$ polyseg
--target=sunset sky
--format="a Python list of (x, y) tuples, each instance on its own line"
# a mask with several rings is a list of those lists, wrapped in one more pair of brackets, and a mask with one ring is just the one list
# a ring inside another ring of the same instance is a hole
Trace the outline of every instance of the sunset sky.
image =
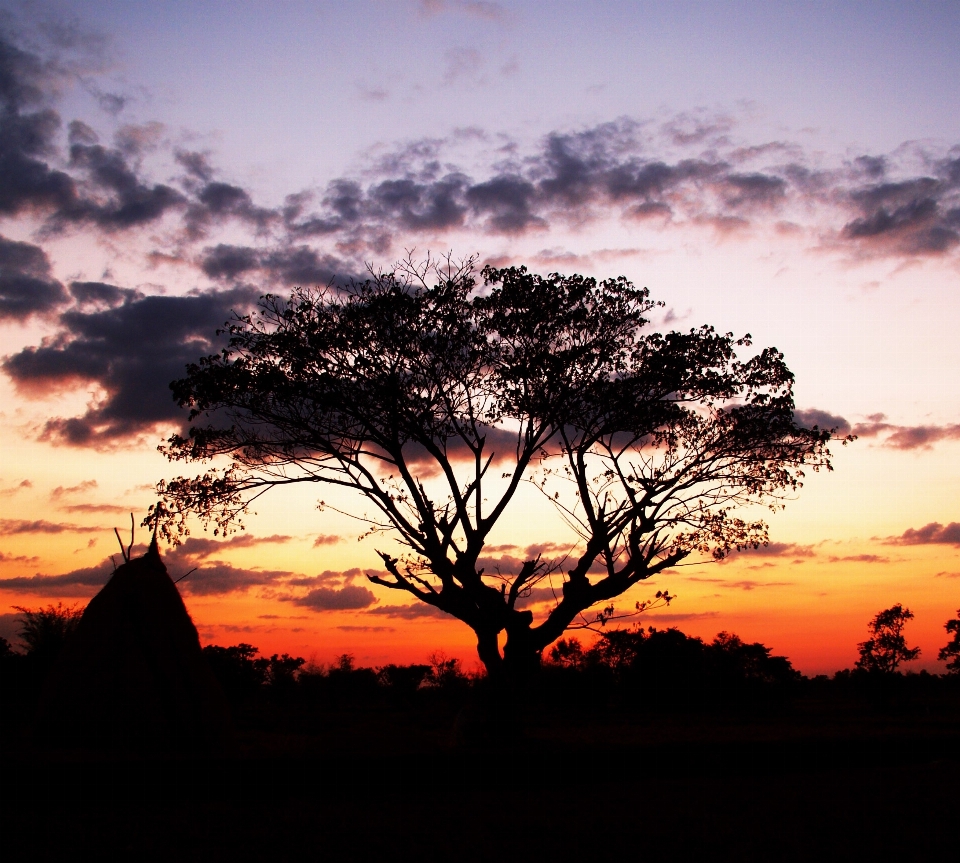
[[(386, 269), (410, 248), (551, 272), (627, 277), (665, 303), (655, 323), (660, 329), (711, 325), (782, 349), (794, 374), (800, 417), (858, 435), (855, 444), (833, 447), (835, 472), (811, 475), (799, 495), (770, 520), (771, 545), (724, 561), (676, 569), (624, 597), (624, 608), (666, 587), (678, 598), (643, 621), (711, 639), (721, 629), (763, 642), (809, 675), (852, 666), (872, 615), (899, 601), (914, 611), (907, 638), (923, 650), (913, 669), (942, 670), (935, 657), (960, 602), (960, 5), (954, 2), (469, 2), (465, 0), (355, 0), (348, 2), (0, 2), (0, 634), (15, 641), (17, 606), (84, 603), (107, 580), (132, 511), (140, 523), (159, 480), (185, 471), (157, 454), (156, 445), (185, 422), (167, 387), (189, 362), (218, 348), (214, 333), (233, 311), (248, 310), (260, 295)], [(362, 665), (422, 661), (438, 649), (476, 664), (472, 633), (464, 625), (367, 583), (362, 573), (378, 569), (375, 540), (356, 541), (362, 526), (315, 503), (329, 491), (300, 487), (263, 498), (244, 533), (223, 542), (197, 528), (184, 546), (164, 553), (174, 579), (198, 567), (180, 586), (205, 644), (253, 643), (266, 653), (287, 651), (322, 664), (347, 651)], [(571, 541), (553, 511), (530, 491), (516, 500), (490, 554), (506, 568), (533, 546), (560, 548)], [(360, 511), (362, 502), (343, 495), (337, 506)]]

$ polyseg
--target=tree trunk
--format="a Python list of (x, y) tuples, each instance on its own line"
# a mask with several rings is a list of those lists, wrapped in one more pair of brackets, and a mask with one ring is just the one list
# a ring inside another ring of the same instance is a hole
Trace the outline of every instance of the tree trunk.
[(501, 656), (498, 644), (498, 633), (493, 630), (478, 632), (478, 654), (486, 670), (486, 677), (477, 683), (464, 706), (457, 715), (454, 726), (454, 737), (457, 745), (504, 748), (520, 745), (525, 738), (525, 710), (529, 705), (530, 698), (541, 663), (541, 652), (533, 647), (529, 626), (508, 630), (508, 637)]

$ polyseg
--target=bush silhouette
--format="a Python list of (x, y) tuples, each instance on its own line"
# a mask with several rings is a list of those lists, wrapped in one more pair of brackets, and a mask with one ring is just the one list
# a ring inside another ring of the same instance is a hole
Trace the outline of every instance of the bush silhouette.
[(46, 668), (56, 659), (70, 635), (76, 631), (84, 610), (77, 606), (65, 606), (60, 601), (56, 606), (52, 605), (35, 610), (19, 606), (13, 606), (21, 617), (18, 633), (27, 650), (27, 655)]
[[(960, 675), (960, 619), (952, 619), (946, 622), (945, 628), (948, 634), (952, 634), (952, 638), (947, 645), (940, 649), (938, 655), (938, 659), (942, 661), (946, 660), (948, 673)], [(960, 616), (960, 610), (958, 610), (958, 616)]]
[(892, 607), (879, 612), (868, 625), (871, 638), (859, 644), (858, 648), (860, 657), (855, 667), (863, 671), (888, 675), (896, 672), (901, 663), (911, 661), (919, 656), (920, 649), (907, 647), (903, 631), (906, 623), (914, 618), (913, 612), (897, 604)]

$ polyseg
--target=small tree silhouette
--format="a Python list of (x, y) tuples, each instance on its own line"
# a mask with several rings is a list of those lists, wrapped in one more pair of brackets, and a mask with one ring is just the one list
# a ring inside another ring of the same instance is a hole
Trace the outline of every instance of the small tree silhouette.
[(894, 674), (901, 662), (907, 662), (919, 657), (920, 649), (907, 647), (903, 632), (906, 622), (914, 618), (914, 614), (899, 603), (878, 613), (868, 625), (872, 637), (858, 646), (860, 657), (856, 664), (857, 668), (864, 671)]
[[(948, 634), (952, 634), (952, 639), (947, 645), (940, 649), (938, 655), (938, 659), (942, 661), (947, 661), (947, 672), (953, 674), (960, 675), (960, 619), (951, 619), (946, 622), (945, 627)], [(958, 609), (958, 616), (960, 616), (960, 609)]]
[(76, 629), (84, 610), (76, 606), (65, 606), (60, 601), (56, 606), (52, 605), (34, 610), (19, 606), (13, 607), (22, 616), (18, 633), (27, 649), (27, 654), (43, 661), (52, 661), (59, 653), (67, 639)]

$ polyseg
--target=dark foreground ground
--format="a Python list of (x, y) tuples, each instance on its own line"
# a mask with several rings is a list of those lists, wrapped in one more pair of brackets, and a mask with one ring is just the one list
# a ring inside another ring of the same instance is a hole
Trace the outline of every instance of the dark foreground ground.
[(44, 750), (8, 739), (3, 752), (3, 857), (8, 860), (100, 859), (233, 861), (238, 860), (594, 860), (612, 856), (633, 860), (955, 860), (960, 842), (960, 712), (954, 704), (886, 711), (863, 705), (810, 702), (760, 715), (641, 715), (616, 712), (560, 718), (529, 714), (521, 740), (508, 728), (494, 729), (493, 742), (458, 744), (452, 734), (453, 710), (391, 711), (343, 708), (297, 722), (273, 722), (269, 716), (241, 716), (236, 733), (213, 754), (139, 757)]

